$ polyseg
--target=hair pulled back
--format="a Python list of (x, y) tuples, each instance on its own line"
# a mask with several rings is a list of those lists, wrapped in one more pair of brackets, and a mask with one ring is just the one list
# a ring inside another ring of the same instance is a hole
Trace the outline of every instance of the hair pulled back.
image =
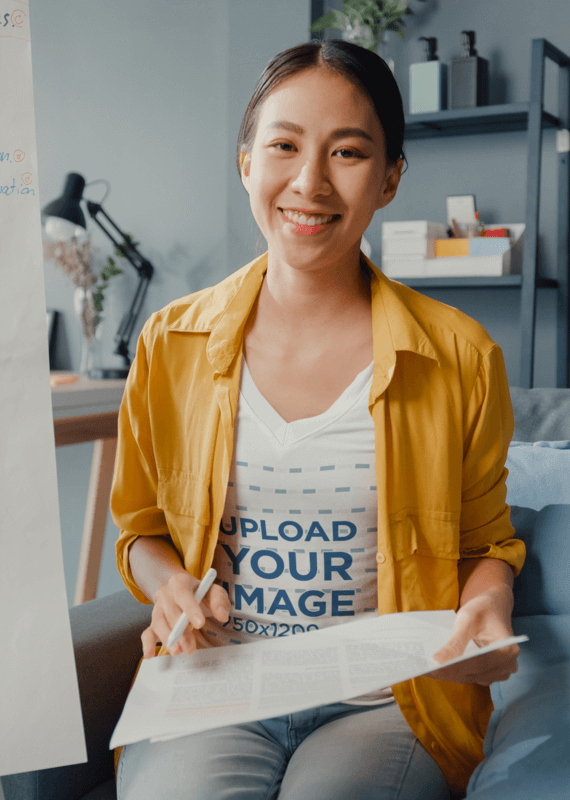
[(252, 153), (260, 111), (264, 101), (271, 92), (285, 80), (308, 69), (319, 67), (341, 74), (372, 101), (385, 135), (387, 161), (392, 164), (402, 157), (406, 161), (403, 146), (405, 124), (402, 98), (394, 76), (385, 61), (375, 53), (356, 44), (339, 39), (332, 39), (301, 44), (281, 52), (270, 61), (260, 76), (244, 115), (238, 137), (236, 159), (238, 173), (241, 178), (241, 152)]

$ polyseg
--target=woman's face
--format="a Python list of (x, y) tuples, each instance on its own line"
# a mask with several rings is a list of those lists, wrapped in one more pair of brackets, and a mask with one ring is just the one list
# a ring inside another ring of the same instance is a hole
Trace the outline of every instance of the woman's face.
[[(283, 81), (265, 100), (261, 108), (252, 153), (246, 154), (242, 167), (242, 181), (249, 194), (253, 215), (268, 243), (269, 255), (297, 269), (310, 270), (358, 261), (361, 239), (376, 210), (388, 204), (395, 196), (403, 163), (400, 159), (397, 166), (387, 166), (384, 133), (372, 104), (353, 84), (340, 75), (317, 68), (312, 68)], [(295, 209), (307, 215), (296, 222), (286, 217), (295, 214)], [(335, 217), (332, 221), (312, 220), (322, 215)]]

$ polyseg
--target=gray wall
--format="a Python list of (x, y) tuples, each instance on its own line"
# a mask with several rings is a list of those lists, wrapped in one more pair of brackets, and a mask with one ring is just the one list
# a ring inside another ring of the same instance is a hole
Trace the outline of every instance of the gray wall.
[[(166, 6), (143, 0), (99, 1), (59, 0), (57, 4), (31, 3), (32, 58), (41, 207), (60, 195), (66, 172), (77, 171), (89, 182), (103, 177), (112, 184), (103, 208), (122, 229), (134, 235), (141, 251), (157, 268), (130, 344), (132, 354), (141, 328), (150, 314), (170, 301), (218, 282), (265, 250), (263, 237), (258, 243), (258, 231), (234, 163), (236, 143), (241, 120), (255, 84), (266, 63), (278, 52), (308, 39), (309, 3), (305, 0), (172, 0)], [(93, 444), (57, 447), (56, 454), (65, 575), (69, 605), (73, 602)], [(58, 338), (58, 369), (79, 369), (80, 336), (72, 305), (73, 287), (53, 262), (45, 262), (46, 304), (64, 314)], [(124, 275), (113, 279), (107, 297), (103, 356), (104, 366), (122, 366), (122, 359), (112, 354), (113, 335), (133, 296), (137, 281), (135, 271), (126, 263)], [(116, 568), (114, 543), (119, 533), (109, 513), (98, 594), (103, 596), (125, 588)], [(112, 244), (90, 219), (89, 226), (101, 265), (112, 252)], [(85, 188), (84, 196), (97, 201), (104, 197), (105, 184)]]
[[(166, 8), (144, 0), (100, 1), (63, 0), (50, 4), (33, 1), (31, 9), (32, 49), (41, 206), (60, 194), (66, 172), (79, 171), (90, 181), (103, 177), (113, 184), (104, 208), (123, 229), (133, 234), (157, 270), (131, 343), (131, 352), (146, 317), (169, 301), (215, 283), (265, 250), (234, 164), (235, 146), (241, 119), (258, 76), (270, 58), (283, 49), (309, 39), (310, 0), (172, 0)], [(480, 54), (489, 58), (492, 78), (491, 103), (528, 100), (531, 38), (543, 37), (570, 53), (570, 9), (567, 0), (481, 0), (476, 5), (462, 0), (410, 0), (419, 16), (409, 20), (405, 42), (390, 34), (388, 48), (407, 109), (409, 64), (421, 59), (420, 35), (437, 35), (441, 60), (460, 54), (460, 30), (474, 28)], [(409, 167), (394, 203), (376, 215), (367, 233), (375, 263), (381, 264), (381, 221), (400, 219), (445, 220), (445, 195), (474, 192), (484, 222), (524, 221), (526, 138), (522, 133), (411, 142), (406, 146)], [(73, 599), (92, 449), (90, 443), (56, 450), (66, 582), (70, 605)], [(519, 293), (513, 290), (441, 291), (428, 293), (478, 319), (503, 349), (510, 385), (518, 384)], [(51, 262), (45, 262), (46, 304), (63, 312), (56, 365), (61, 369), (78, 369), (80, 338), (72, 307), (73, 288)], [(544, 133), (541, 275), (555, 275), (555, 160), (554, 133)], [(536, 386), (555, 386), (553, 292), (538, 290)], [(122, 365), (112, 354), (112, 336), (137, 284), (134, 271), (126, 264), (125, 275), (114, 280), (108, 297), (103, 349), (105, 366)], [(114, 545), (118, 532), (109, 514), (99, 589), (99, 597), (124, 588), (116, 570)], [(111, 252), (110, 244), (94, 223), (89, 223), (101, 264)], [(550, 109), (555, 109), (556, 70), (546, 70)], [(90, 199), (101, 200), (106, 187), (99, 183), (84, 192)], [(340, 8), (343, 0), (325, 5)]]

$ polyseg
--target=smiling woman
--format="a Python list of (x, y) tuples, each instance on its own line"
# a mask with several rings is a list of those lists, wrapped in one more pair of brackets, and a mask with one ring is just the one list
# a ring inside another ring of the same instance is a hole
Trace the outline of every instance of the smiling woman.
[[(386, 278), (360, 251), (361, 239), (376, 212), (395, 198), (404, 165), (404, 115), (398, 85), (382, 58), (345, 40), (295, 46), (273, 58), (261, 76), (245, 113), (238, 138), (237, 167), (255, 219), (267, 241), (268, 251), (217, 285), (175, 301), (151, 316), (142, 331), (121, 407), (111, 510), (118, 528), (117, 565), (126, 585), (140, 602), (154, 603), (151, 625), (141, 635), (144, 657), (169, 656), (165, 644), (182, 611), (191, 621), (172, 655), (316, 630), (376, 615), (407, 611), (457, 609), (452, 637), (438, 655), (440, 664), (461, 653), (470, 640), (482, 645), (511, 635), (512, 581), (524, 562), (524, 544), (514, 538), (506, 499), (505, 463), (514, 425), (502, 353), (484, 329), (467, 315)], [(339, 702), (309, 709), (246, 724), (237, 724), (150, 745), (148, 740), (129, 744), (116, 756), (118, 800), (221, 798), (228, 800), (397, 800), (442, 800), (464, 791), (473, 769), (483, 758), (482, 741), (492, 708), (488, 686), (516, 671), (517, 645), (430, 674)], [(199, 605), (194, 594), (201, 578), (213, 566), (218, 578)], [(276, 695), (295, 692), (290, 673), (284, 668)], [(236, 696), (245, 677), (236, 674)]]
[(372, 360), (372, 331), (369, 281), (360, 268), (360, 242), (376, 210), (388, 204), (396, 193), (403, 165), (404, 114), (399, 90), (390, 70), (378, 56), (355, 45), (333, 41), (303, 45), (280, 54), (268, 65), (246, 110), (238, 138), (238, 167), (243, 184), (249, 194), (252, 213), (268, 244), (268, 270), (258, 301), (248, 322), (244, 355), (257, 388), (286, 422), (324, 412)]

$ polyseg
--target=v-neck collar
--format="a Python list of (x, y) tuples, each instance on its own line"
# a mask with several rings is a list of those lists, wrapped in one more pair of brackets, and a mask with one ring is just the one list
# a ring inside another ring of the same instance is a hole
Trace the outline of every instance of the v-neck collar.
[(268, 428), (279, 444), (285, 446), (316, 432), (326, 426), (346, 412), (356, 401), (360, 395), (366, 393), (366, 402), (373, 375), (374, 367), (374, 361), (356, 376), (352, 382), (329, 408), (321, 414), (312, 417), (300, 419), (287, 423), (273, 407), (258, 389), (243, 357), (240, 391), (240, 399), (246, 402), (257, 419)]

